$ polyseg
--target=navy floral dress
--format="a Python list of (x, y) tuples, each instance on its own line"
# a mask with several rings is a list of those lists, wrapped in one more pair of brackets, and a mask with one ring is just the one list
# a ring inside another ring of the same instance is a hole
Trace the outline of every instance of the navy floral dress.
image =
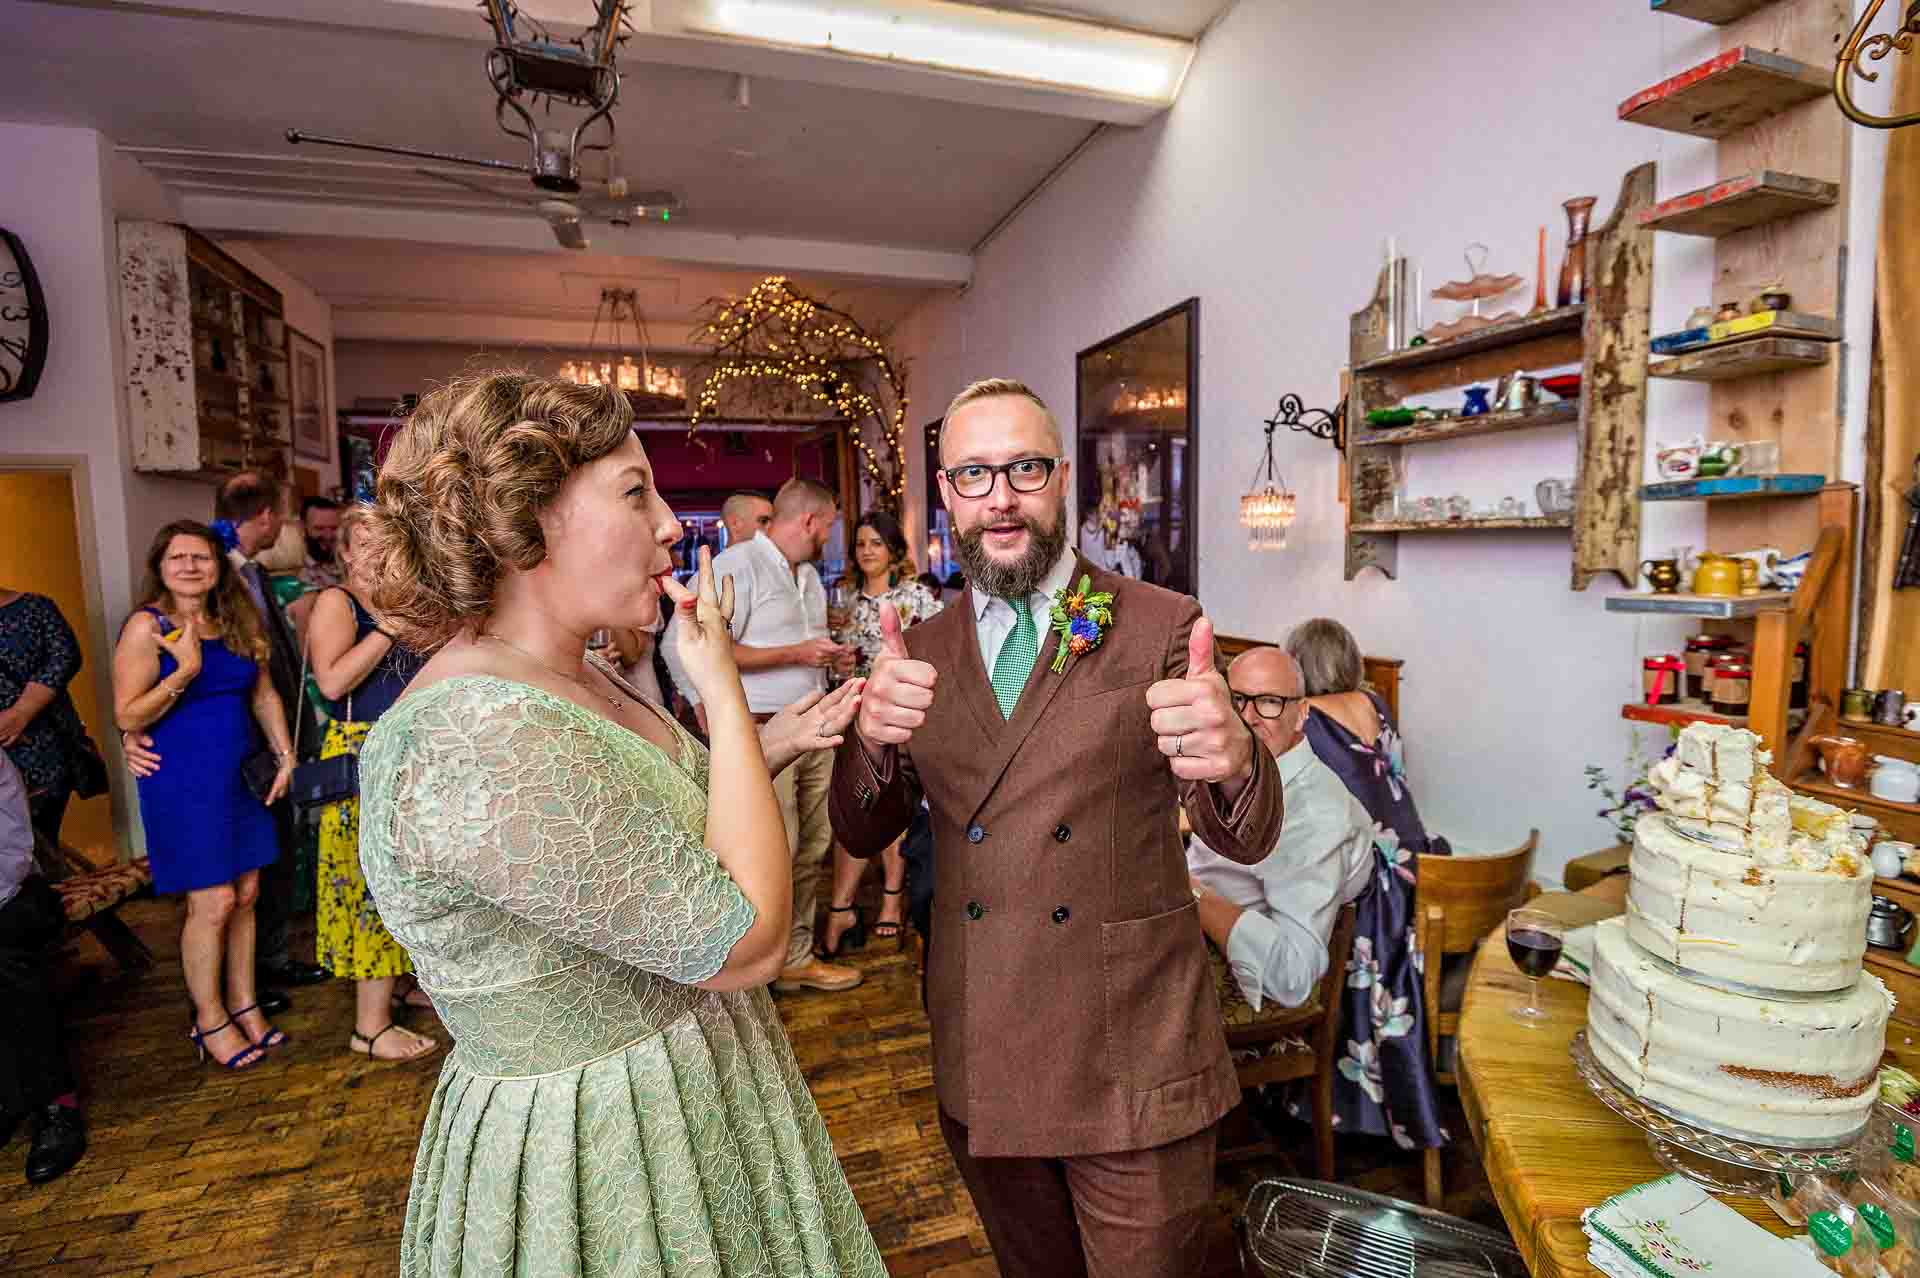
[(56, 695), (6, 752), (24, 778), (29, 793), (37, 800), (50, 799), (62, 802), (75, 785), (75, 767), (86, 734), (68, 692), (68, 685), (81, 668), (81, 650), (70, 626), (52, 600), (37, 594), (22, 594), (0, 608), (0, 710), (13, 706), (31, 682), (49, 687)]
[[(1377, 739), (1369, 744), (1317, 708), (1309, 713), (1305, 733), (1317, 757), (1334, 771), (1374, 820), (1375, 873), (1356, 903), (1356, 928), (1344, 994), (1342, 1052), (1338, 1060), (1334, 1095), (1335, 1129), (1389, 1136), (1404, 1149), (1444, 1145), (1451, 1138), (1442, 1126), (1427, 1048), (1421, 958), (1414, 946), (1416, 854), (1450, 852), (1445, 839), (1428, 837), (1406, 780), (1401, 740), (1384, 704), (1368, 692), (1381, 724)], [(1285, 1108), (1293, 1116), (1311, 1122), (1311, 1100), (1302, 1092), (1289, 1095)]]

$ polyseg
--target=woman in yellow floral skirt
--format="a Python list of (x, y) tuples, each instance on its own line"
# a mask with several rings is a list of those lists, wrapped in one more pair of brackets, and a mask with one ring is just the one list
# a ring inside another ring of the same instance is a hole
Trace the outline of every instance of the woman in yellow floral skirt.
[[(356, 1024), (349, 1043), (354, 1051), (378, 1060), (408, 1060), (435, 1050), (436, 1041), (396, 1024), (395, 1013), (411, 1006), (431, 1006), (412, 978), (412, 960), (382, 924), (362, 871), (359, 854), (359, 799), (357, 795), (326, 806), (320, 822), (316, 909), (318, 962), (336, 977), (357, 981)], [(318, 689), (333, 705), (320, 758), (356, 755), (373, 723), (396, 700), (423, 663), (417, 655), (397, 644), (366, 605), (366, 590), (351, 555), (352, 534), (364, 516), (358, 508), (347, 511), (339, 527), (337, 555), (345, 567), (346, 584), (318, 594), (308, 621), (309, 660)], [(404, 978), (406, 993), (395, 993)]]

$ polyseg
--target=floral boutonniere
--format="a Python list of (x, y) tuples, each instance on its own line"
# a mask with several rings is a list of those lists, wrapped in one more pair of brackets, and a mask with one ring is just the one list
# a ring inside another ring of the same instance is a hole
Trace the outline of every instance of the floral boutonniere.
[(1108, 592), (1091, 593), (1091, 576), (1083, 574), (1077, 587), (1065, 587), (1055, 592), (1051, 612), (1052, 627), (1061, 640), (1051, 668), (1054, 673), (1064, 672), (1069, 656), (1079, 656), (1100, 646), (1112, 624), (1112, 594)]

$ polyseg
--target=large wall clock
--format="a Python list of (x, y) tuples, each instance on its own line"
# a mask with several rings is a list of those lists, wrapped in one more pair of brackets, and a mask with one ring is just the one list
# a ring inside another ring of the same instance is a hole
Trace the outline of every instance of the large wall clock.
[(33, 395), (45, 363), (49, 333), (47, 312), (40, 284), (24, 244), (12, 233), (0, 228), (0, 401), (21, 400)]

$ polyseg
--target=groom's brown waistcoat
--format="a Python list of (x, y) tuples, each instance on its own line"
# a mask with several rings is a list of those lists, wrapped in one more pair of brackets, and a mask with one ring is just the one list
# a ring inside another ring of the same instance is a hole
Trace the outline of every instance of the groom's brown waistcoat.
[(1067, 1156), (1156, 1147), (1216, 1123), (1238, 1099), (1176, 825), (1180, 803), (1208, 847), (1245, 864), (1263, 859), (1275, 845), (1282, 817), (1282, 787), (1272, 756), (1255, 742), (1256, 775), (1228, 814), (1211, 788), (1175, 779), (1151, 729), (1145, 692), (1155, 680), (1186, 673), (1188, 632), (1201, 613), (1191, 598), (1093, 568), (1081, 559), (1073, 576), (1092, 573), (1094, 591), (1113, 591), (1112, 623), (1102, 646), (1051, 672), (1059, 637), (1049, 634), (1011, 720), (1002, 718), (978, 646), (971, 590), (955, 605), (905, 633), (910, 654), (940, 672), (928, 720), (878, 774), (851, 732), (837, 757), (830, 812), (837, 836), (857, 856), (871, 856), (902, 833), (924, 792), (933, 816), (936, 874), (927, 992), (938, 1103), (967, 1129), (975, 1156)]

